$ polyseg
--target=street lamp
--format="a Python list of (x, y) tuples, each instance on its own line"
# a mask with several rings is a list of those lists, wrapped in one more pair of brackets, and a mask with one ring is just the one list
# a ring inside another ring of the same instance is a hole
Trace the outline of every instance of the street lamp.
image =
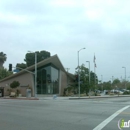
[(103, 92), (103, 75), (101, 75), (101, 79), (102, 89)]
[(35, 52), (27, 51), (30, 53), (35, 53), (35, 91), (34, 94), (36, 98), (37, 96), (37, 53)]
[(87, 49), (85, 48), (81, 48), (78, 52), (78, 82), (79, 94), (79, 99), (80, 97), (80, 80), (79, 67), (79, 52), (84, 49)]
[(126, 67), (121, 67), (125, 69), (125, 90), (126, 88)]

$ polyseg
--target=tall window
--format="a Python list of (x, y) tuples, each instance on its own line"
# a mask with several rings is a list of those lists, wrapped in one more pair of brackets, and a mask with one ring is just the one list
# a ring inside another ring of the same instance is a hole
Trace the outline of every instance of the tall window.
[(58, 69), (56, 69), (53, 65), (49, 65), (49, 66), (42, 67), (38, 69), (37, 74), (37, 93), (40, 94), (58, 94), (59, 92), (59, 73)]

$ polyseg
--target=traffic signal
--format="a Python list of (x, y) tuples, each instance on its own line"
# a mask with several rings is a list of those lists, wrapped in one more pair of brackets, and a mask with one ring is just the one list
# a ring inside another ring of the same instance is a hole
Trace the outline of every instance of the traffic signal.
[(12, 64), (9, 64), (9, 71), (12, 71)]

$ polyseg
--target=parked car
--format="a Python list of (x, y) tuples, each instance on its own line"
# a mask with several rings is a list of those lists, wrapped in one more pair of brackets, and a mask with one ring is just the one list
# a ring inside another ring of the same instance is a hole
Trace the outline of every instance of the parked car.
[(120, 91), (118, 90), (114, 89), (110, 91), (113, 93), (118, 93)]
[(118, 93), (120, 94), (122, 94), (125, 93), (119, 90)]

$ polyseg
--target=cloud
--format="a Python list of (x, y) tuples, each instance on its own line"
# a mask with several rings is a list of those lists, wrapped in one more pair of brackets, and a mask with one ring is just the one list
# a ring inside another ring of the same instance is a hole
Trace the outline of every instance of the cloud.
[(127, 74), (130, 70), (128, 65), (130, 64), (128, 59), (130, 46), (129, 43), (130, 26), (129, 22), (130, 18), (129, 14), (130, 10), (129, 5), (130, 5), (130, 1), (108, 0), (110, 1), (98, 0), (54, 0), (49, 0), (45, 1), (39, 0), (28, 0), (24, 1), (12, 0), (0, 0), (0, 38), (1, 50), (7, 54), (7, 62), (4, 64), (7, 68), (9, 63), (13, 63), (14, 65), (18, 62), (23, 62), (24, 57), (28, 50), (32, 51), (36, 51), (45, 50), (50, 51), (52, 55), (54, 54), (58, 54), (65, 67), (70, 68), (70, 72), (74, 73), (75, 69), (77, 65), (77, 51), (85, 46), (87, 48), (80, 53), (80, 64), (84, 63), (87, 66), (86, 60), (90, 60), (91, 64), (91, 69), (93, 72), (93, 57), (95, 52), (96, 57), (97, 69), (97, 73), (100, 78), (100, 75), (104, 75), (104, 80), (108, 80), (110, 76), (115, 74), (118, 78), (122, 75), (117, 73), (121, 72), (123, 74), (125, 73), (119, 68), (123, 65), (127, 67)]

